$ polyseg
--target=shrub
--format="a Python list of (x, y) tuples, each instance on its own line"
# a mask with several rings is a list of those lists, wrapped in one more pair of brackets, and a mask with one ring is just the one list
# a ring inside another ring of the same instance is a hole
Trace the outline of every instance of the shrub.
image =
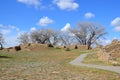
[(53, 45), (52, 44), (48, 44), (48, 47), (53, 47)]
[(66, 48), (66, 46), (63, 47)]
[(16, 46), (14, 47), (16, 51), (22, 50), (21, 49), (21, 47), (20, 46)]
[(69, 49), (67, 46), (66, 51), (70, 51), (70, 47)]
[(77, 45), (75, 45), (75, 49), (78, 49)]

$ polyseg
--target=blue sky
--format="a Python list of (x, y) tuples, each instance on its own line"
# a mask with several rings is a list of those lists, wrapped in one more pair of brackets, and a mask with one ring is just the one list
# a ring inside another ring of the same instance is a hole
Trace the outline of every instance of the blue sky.
[(89, 21), (101, 24), (105, 26), (106, 30), (109, 34), (106, 36), (106, 40), (103, 41), (106, 43), (108, 43), (115, 38), (120, 39), (120, 9), (119, 11), (120, 5), (119, 6), (120, 0), (0, 0), (0, 32), (3, 33), (6, 42), (6, 46), (12, 46), (17, 44), (17, 38), (19, 35), (20, 34), (24, 32), (29, 32), (32, 30), (43, 28), (52, 28), (56, 30), (66, 30), (71, 27), (74, 27), (78, 21)]

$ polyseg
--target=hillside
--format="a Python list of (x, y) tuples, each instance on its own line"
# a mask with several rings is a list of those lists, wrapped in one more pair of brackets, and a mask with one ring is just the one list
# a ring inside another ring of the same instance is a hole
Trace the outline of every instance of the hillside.
[(118, 76), (118, 74), (112, 72), (95, 69), (84, 67), (79, 67), (70, 65), (69, 62), (74, 59), (81, 54), (85, 53), (90, 51), (75, 49), (73, 49), (69, 51), (64, 50), (66, 49), (56, 48), (44, 47), (39, 45), (39, 47), (34, 47), (34, 50), (28, 51), (25, 50), (16, 52), (1, 52), (0, 50), (0, 80), (117, 80)]

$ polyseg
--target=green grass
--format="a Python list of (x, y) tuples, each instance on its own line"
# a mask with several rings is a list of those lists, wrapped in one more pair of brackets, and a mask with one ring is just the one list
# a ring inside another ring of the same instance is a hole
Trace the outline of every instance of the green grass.
[(101, 70), (84, 67), (74, 66), (69, 64), (69, 62), (77, 57), (81, 54), (88, 52), (90, 52), (91, 51), (81, 50), (77, 50), (79, 49), (67, 51), (64, 49), (57, 49), (51, 48), (47, 48), (43, 50), (33, 51), (23, 51), (11, 53), (0, 52), (0, 80), (84, 80), (82, 79), (89, 80), (114, 80), (118, 79), (116, 77), (118, 74), (112, 72)]

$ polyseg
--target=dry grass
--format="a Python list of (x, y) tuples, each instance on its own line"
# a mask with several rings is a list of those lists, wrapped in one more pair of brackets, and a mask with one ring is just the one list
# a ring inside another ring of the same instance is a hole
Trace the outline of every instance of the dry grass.
[(82, 50), (74, 50), (66, 51), (63, 49), (46, 48), (46, 49), (41, 50), (43, 49), (32, 51), (23, 51), (11, 53), (4, 53), (0, 52), (0, 80), (117, 80), (117, 77), (116, 77), (118, 74), (112, 72), (95, 69), (94, 69), (83, 67), (81, 67), (73, 66), (67, 63), (70, 62), (70, 61), (86, 51)]
[(97, 54), (88, 54), (86, 58), (84, 59), (83, 63), (88, 64), (92, 64), (101, 65), (112, 66), (112, 64), (99, 60)]
[[(84, 59), (83, 63), (88, 64), (94, 64), (99, 65), (112, 66), (117, 65), (118, 67), (120, 63), (120, 58), (116, 58), (115, 62), (118, 62), (119, 64), (115, 64), (109, 61), (109, 64), (107, 61), (103, 60), (102, 61), (98, 55), (99, 54), (103, 54), (101, 53), (97, 53), (98, 51), (98, 49), (95, 49), (91, 51), (96, 53), (98, 54), (88, 54), (86, 58)], [(118, 57), (119, 53), (118, 52), (118, 55), (116, 54)], [(114, 62), (114, 61), (113, 60), (113, 62)]]

